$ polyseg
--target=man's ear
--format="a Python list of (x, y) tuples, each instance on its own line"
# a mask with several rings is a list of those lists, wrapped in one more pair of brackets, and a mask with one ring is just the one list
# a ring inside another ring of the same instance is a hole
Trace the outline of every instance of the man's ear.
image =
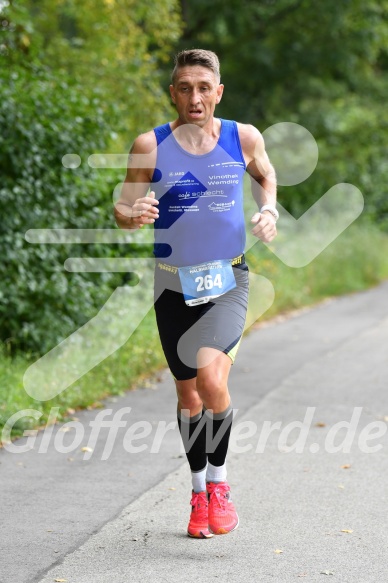
[(169, 86), (170, 94), (171, 98), (174, 103), (175, 103), (175, 93), (174, 86), (172, 85)]
[(217, 89), (217, 94), (216, 103), (218, 104), (221, 100), (223, 94), (224, 86), (223, 84), (220, 84)]

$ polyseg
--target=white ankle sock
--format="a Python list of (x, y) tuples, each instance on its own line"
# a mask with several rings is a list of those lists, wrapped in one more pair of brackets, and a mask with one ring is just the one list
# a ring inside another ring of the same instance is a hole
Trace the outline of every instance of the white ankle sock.
[(207, 470), (206, 465), (204, 469), (197, 472), (191, 472), (192, 478), (192, 487), (194, 492), (197, 493), (204, 491), (206, 491), (206, 474)]
[(206, 476), (206, 482), (216, 482), (214, 483), (226, 481), (227, 472), (226, 469), (226, 463), (221, 466), (215, 466), (208, 462)]

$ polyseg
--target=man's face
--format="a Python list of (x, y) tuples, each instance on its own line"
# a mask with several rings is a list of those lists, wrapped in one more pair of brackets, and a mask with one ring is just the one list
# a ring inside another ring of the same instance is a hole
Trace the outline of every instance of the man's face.
[(220, 102), (222, 95), (224, 86), (218, 83), (217, 78), (211, 70), (205, 67), (199, 66), (188, 66), (178, 69), (174, 85), (170, 85), (170, 91), (171, 97), (176, 107), (181, 122), (193, 124), (203, 128), (212, 117), (216, 106)]

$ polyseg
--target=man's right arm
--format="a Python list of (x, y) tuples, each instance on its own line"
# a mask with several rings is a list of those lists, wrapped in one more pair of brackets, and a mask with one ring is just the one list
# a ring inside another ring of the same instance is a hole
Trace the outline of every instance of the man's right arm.
[(158, 202), (155, 198), (155, 193), (151, 192), (147, 194), (154, 170), (156, 162), (156, 140), (154, 132), (152, 131), (141, 135), (136, 139), (129, 153), (127, 168), (127, 173), (122, 188), (119, 200), (115, 203), (114, 214), (117, 225), (123, 229), (137, 229), (146, 224), (154, 223), (158, 215)]

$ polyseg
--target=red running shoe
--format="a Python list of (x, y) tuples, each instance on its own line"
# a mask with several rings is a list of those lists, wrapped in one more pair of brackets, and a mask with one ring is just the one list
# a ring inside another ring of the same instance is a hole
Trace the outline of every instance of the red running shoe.
[(221, 482), (219, 483), (207, 482), (207, 490), (209, 498), (208, 522), (210, 531), (217, 535), (226, 534), (236, 529), (239, 523), (239, 519), (235, 508), (230, 496), (230, 488), (227, 482)]
[(209, 531), (208, 524), (208, 500), (206, 491), (195, 493), (193, 490), (192, 494), (191, 503), (192, 509), (187, 531), (190, 537), (201, 538), (210, 538), (214, 535)]

